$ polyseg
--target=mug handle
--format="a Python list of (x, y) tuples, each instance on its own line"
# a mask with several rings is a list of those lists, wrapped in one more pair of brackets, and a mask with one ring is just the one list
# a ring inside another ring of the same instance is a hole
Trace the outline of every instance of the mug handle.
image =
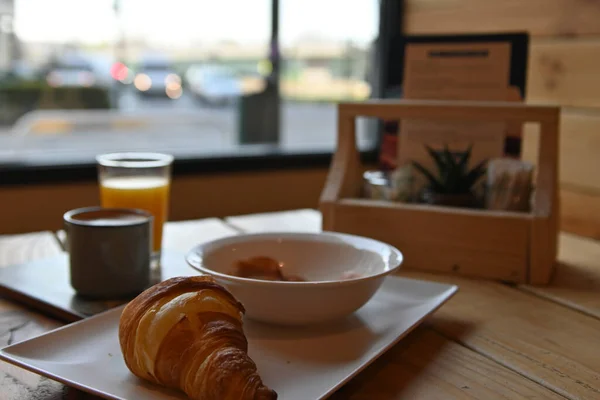
[(64, 249), (65, 252), (69, 253), (69, 236), (68, 229), (69, 225), (65, 222), (63, 225), (63, 230), (58, 232), (57, 236), (60, 243)]

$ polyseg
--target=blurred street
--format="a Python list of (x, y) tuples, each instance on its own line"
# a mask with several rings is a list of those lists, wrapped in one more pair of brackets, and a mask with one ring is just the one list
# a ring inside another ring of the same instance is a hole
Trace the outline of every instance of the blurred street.
[[(330, 20), (339, 15), (339, 5), (334, 2), (319, 2), (319, 13), (314, 13), (314, 5), (301, 1), (281, 2), (236, 2), (234, 13), (229, 3), (183, 0), (165, 9), (161, 2), (115, 0), (94, 2), (37, 0), (33, 14), (26, 0), (8, 0), (3, 21), (11, 21), (0, 26), (0, 122), (0, 162), (40, 161), (69, 163), (89, 160), (98, 153), (112, 151), (161, 151), (190, 156), (228, 154), (238, 151), (242, 136), (256, 140), (268, 138), (270, 144), (249, 149), (258, 156), (276, 150), (295, 152), (332, 151), (336, 140), (336, 101), (362, 101), (371, 95), (371, 66), (378, 30), (379, 4), (372, 0), (344, 6), (344, 18), (331, 25)], [(263, 113), (276, 104), (276, 95), (281, 99), (279, 118)], [(235, 99), (244, 98), (243, 107)], [(357, 25), (352, 19), (366, 22)]]
[[(50, 154), (62, 154), (81, 157), (92, 157), (100, 152), (119, 151), (170, 151), (180, 153), (217, 153), (234, 151), (239, 142), (239, 107), (234, 105), (218, 107), (205, 105), (185, 92), (180, 98), (173, 100), (166, 98), (147, 98), (126, 89), (119, 98), (121, 113), (129, 117), (129, 123), (97, 124), (91, 121), (76, 124), (60, 122), (55, 118), (39, 118), (24, 137), (14, 140), (8, 129), (0, 130), (0, 157), (12, 151), (19, 154), (19, 158), (38, 158)], [(336, 109), (334, 104), (316, 103), (282, 102), (280, 139), (279, 148), (297, 151), (321, 149), (328, 150), (334, 148), (336, 137)], [(69, 121), (70, 111), (58, 111), (59, 119)]]
[[(237, 105), (232, 105), (221, 107), (213, 107), (204, 105), (187, 93), (175, 100), (155, 98), (143, 98), (131, 92), (125, 92), (121, 98), (120, 107), (123, 111), (144, 113), (150, 110), (168, 114), (169, 110), (197, 114), (198, 120), (206, 121), (205, 129), (192, 126), (183, 126), (183, 130), (194, 131), (203, 135), (213, 135), (216, 128), (218, 138), (213, 139), (223, 144), (237, 144), (239, 116), (239, 109)], [(285, 146), (290, 145), (297, 146), (333, 146), (336, 132), (336, 109), (334, 104), (318, 103), (282, 102), (281, 125), (281, 144)], [(194, 135), (191, 131), (187, 136)]]

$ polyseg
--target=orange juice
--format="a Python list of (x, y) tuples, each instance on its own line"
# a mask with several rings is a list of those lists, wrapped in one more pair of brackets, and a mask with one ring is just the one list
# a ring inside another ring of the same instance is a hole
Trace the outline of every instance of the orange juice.
[(154, 216), (153, 233), (153, 251), (157, 252), (161, 249), (163, 225), (167, 218), (167, 214), (168, 210), (170, 182), (168, 178), (160, 177), (150, 177), (138, 176), (136, 177), (112, 177), (102, 180), (100, 187), (101, 202), (103, 207), (126, 208), (133, 208), (142, 209), (149, 212)]

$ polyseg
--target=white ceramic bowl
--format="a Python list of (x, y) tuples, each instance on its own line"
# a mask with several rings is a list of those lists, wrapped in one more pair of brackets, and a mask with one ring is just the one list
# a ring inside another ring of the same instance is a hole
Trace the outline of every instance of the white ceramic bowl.
[[(191, 250), (186, 257), (187, 262), (201, 273), (211, 275), (219, 283), (227, 288), (246, 307), (246, 317), (265, 322), (286, 325), (300, 325), (318, 323), (347, 316), (365, 304), (379, 288), (386, 276), (399, 268), (403, 258), (399, 250), (387, 244), (367, 238), (331, 232), (315, 233), (287, 233), (246, 234), (225, 238), (199, 245)], [(262, 280), (233, 276), (235, 262), (257, 256), (266, 256), (279, 261), (284, 274), (302, 277), (305, 281), (299, 282)], [(359, 277), (344, 279), (347, 272)]]

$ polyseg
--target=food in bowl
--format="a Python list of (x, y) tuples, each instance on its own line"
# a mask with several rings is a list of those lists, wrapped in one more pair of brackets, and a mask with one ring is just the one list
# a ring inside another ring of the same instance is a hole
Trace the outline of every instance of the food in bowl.
[[(391, 245), (369, 238), (333, 232), (311, 233), (285, 233), (246, 234), (229, 237), (198, 245), (187, 253), (186, 262), (200, 273), (212, 276), (217, 282), (225, 287), (245, 305), (247, 317), (258, 321), (286, 325), (305, 325), (325, 322), (346, 317), (364, 305), (378, 290), (386, 277), (398, 269), (402, 262), (402, 253)], [(272, 269), (269, 263), (278, 264), (283, 276), (296, 277), (303, 280), (257, 279), (258, 275), (242, 272), (250, 276), (238, 276), (235, 267), (240, 260), (251, 260), (256, 257), (265, 257), (272, 260), (258, 259)]]
[(286, 274), (282, 269), (282, 263), (272, 258), (263, 256), (250, 257), (252, 258), (237, 261), (233, 273), (233, 275), (240, 277), (276, 281), (306, 281), (303, 278), (296, 276)]
[[(232, 274), (239, 277), (263, 280), (278, 281), (299, 282), (308, 281), (302, 277), (286, 274), (283, 269), (283, 263), (276, 260), (270, 257), (264, 256), (257, 256), (247, 259), (236, 261)], [(361, 275), (355, 272), (347, 271), (340, 276), (341, 279), (356, 279), (361, 277)]]
[(226, 289), (207, 276), (170, 278), (147, 289), (128, 304), (123, 310), (119, 324), (119, 341), (124, 360), (129, 370), (138, 377), (162, 386), (181, 390), (194, 400), (238, 399), (243, 400), (276, 400), (278, 394), (263, 384), (254, 362), (247, 354), (248, 343), (244, 333), (242, 317), (245, 311), (243, 305)]

